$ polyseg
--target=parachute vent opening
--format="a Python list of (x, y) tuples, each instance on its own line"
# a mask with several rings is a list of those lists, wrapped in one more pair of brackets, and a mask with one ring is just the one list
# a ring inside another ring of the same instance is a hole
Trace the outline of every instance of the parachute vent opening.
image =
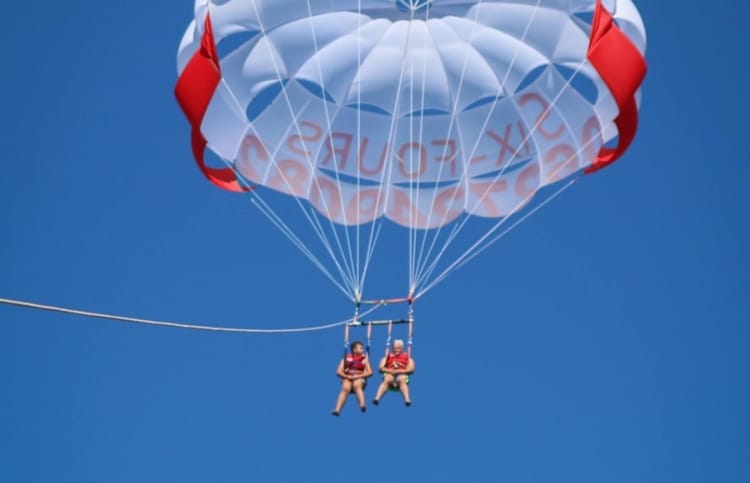
[(429, 109), (419, 110), (406, 114), (405, 117), (417, 117), (415, 118), (424, 117), (442, 115), (451, 114), (447, 111), (433, 108)]
[[(393, 22), (402, 21), (435, 19), (450, 16), (465, 17), (477, 3), (477, 0), (382, 0), (375, 1), (371, 0), (367, 2), (362, 2), (361, 13), (377, 19), (387, 19)], [(353, 11), (357, 11), (357, 2), (352, 1), (354, 5), (349, 8)]]
[(332, 180), (335, 181), (363, 187), (377, 187), (382, 184), (378, 181), (366, 178), (353, 176), (327, 169), (318, 167), (318, 171), (322, 173)]
[(303, 79), (296, 79), (297, 83), (314, 95), (331, 103), (335, 104), (336, 102), (332, 95), (324, 89), (321, 85), (309, 80)]
[(473, 176), (472, 179), (479, 180), (492, 180), (496, 179), (505, 174), (508, 174), (518, 170), (533, 162), (534, 158), (530, 157), (508, 165), (500, 169), (481, 174), (482, 175)]
[(589, 12), (585, 12), (575, 13), (573, 16), (584, 23), (588, 26), (592, 25), (594, 13), (593, 11), (587, 11)]
[(463, 109), (464, 112), (469, 111), (494, 102), (498, 102), (502, 100), (504, 96), (487, 96), (476, 101), (472, 103)]
[(246, 110), (246, 114), (249, 121), (254, 121), (268, 108), (282, 91), (288, 81), (275, 82), (264, 88), (255, 96), (249, 104)]
[(239, 32), (228, 36), (221, 40), (217, 46), (217, 50), (219, 55), (222, 59), (231, 54), (237, 50), (258, 37), (259, 33), (258, 31), (246, 31), (244, 32)]
[(405, 12), (412, 12), (416, 13), (420, 12), (424, 12), (430, 9), (434, 0), (397, 0), (397, 6), (400, 11)]
[(579, 93), (585, 100), (592, 104), (596, 104), (599, 97), (599, 91), (594, 81), (581, 72), (567, 66), (556, 64), (555, 67), (561, 75), (575, 91)]
[(530, 71), (519, 84), (516, 90), (516, 94), (517, 93), (521, 92), (530, 86), (548, 69), (549, 65), (542, 65)]
[(390, 116), (391, 114), (390, 112), (378, 106), (373, 104), (362, 103), (360, 104), (349, 104), (347, 107), (365, 112), (380, 114)]
[(407, 189), (415, 189), (432, 190), (444, 188), (454, 186), (461, 186), (456, 181), (451, 180), (447, 181), (419, 181), (405, 182), (393, 183), (394, 186)]

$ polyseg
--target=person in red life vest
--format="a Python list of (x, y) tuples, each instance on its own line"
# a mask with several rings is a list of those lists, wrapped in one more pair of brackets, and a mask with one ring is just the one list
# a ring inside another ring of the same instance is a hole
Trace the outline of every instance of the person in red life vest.
[(409, 375), (415, 371), (415, 361), (403, 350), (404, 344), (402, 340), (395, 340), (392, 349), (387, 356), (381, 359), (379, 366), (379, 370), (383, 373), (383, 380), (376, 393), (373, 402), (376, 406), (387, 390), (399, 390), (403, 396), (406, 406), (410, 406), (411, 403), (408, 384), (409, 384)]
[(335, 408), (331, 413), (335, 416), (339, 415), (346, 401), (348, 395), (352, 392), (355, 394), (362, 412), (366, 412), (366, 405), (364, 391), (367, 379), (371, 376), (373, 372), (363, 346), (362, 342), (356, 341), (350, 345), (351, 352), (347, 354), (338, 365), (337, 374), (342, 380), (342, 384), (341, 391), (338, 397)]

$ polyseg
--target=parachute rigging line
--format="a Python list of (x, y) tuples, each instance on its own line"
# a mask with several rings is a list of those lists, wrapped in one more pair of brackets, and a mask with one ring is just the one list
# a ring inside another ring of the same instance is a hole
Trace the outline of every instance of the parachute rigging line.
[(492, 234), (496, 232), (508, 218), (504, 218), (494, 226), (473, 245), (460, 256), (428, 285), (417, 294), (415, 298), (420, 298), (445, 279), (451, 273), (459, 269), (509, 233), (515, 228), (545, 206), (563, 193), (579, 180), (582, 175), (578, 175), (557, 190), (533, 209), (525, 214), (502, 232), (485, 244), (481, 246)]
[[(244, 190), (250, 196), (252, 201), (265, 217), (303, 253), (331, 282), (349, 298), (354, 298), (352, 294), (333, 277), (330, 272), (303, 242), (300, 238), (265, 201), (257, 190), (253, 189)], [(337, 268), (341, 278), (348, 286), (353, 287), (354, 283), (351, 278), (350, 271), (348, 275), (341, 266), (321, 225), (315, 210), (310, 210), (314, 216), (311, 218), (301, 201), (295, 197), (297, 204), (329, 255)], [(252, 188), (238, 170), (234, 164), (225, 159), (220, 159), (232, 170), (237, 180), (243, 185)], [(237, 108), (242, 107), (232, 90), (226, 89)], [(283, 171), (280, 174), (286, 184), (290, 185), (289, 181)], [(253, 125), (249, 126), (257, 137), (259, 135)], [(221, 82), (225, 85), (223, 78)]]
[[(419, 281), (431, 279), (429, 283), (425, 282), (427, 286), (420, 291), (416, 298), (420, 297), (433, 288), (452, 272), (461, 267), (477, 256), (487, 248), (503, 237), (560, 195), (579, 180), (582, 175), (580, 173), (550, 195), (531, 211), (527, 212), (496, 237), (484, 246), (479, 248), (489, 237), (499, 229), (510, 219), (511, 215), (503, 217), (480, 237), (476, 242), (467, 249), (439, 275), (434, 280), (430, 278), (445, 251), (452, 240), (450, 237), (441, 251), (428, 269), (426, 274)], [(592, 141), (588, 141), (570, 156), (551, 174), (555, 176), (572, 161), (576, 159), (581, 152), (588, 148)], [(532, 195), (520, 201), (516, 209), (522, 205), (531, 201)], [(466, 223), (462, 223), (458, 227), (459, 231)], [(456, 236), (455, 231), (450, 236)]]
[[(331, 219), (327, 218), (341, 257), (341, 263), (344, 265), (346, 276), (342, 274), (342, 278), (349, 283), (353, 287), (355, 278), (352, 272), (352, 268), (348, 264), (339, 235)], [(296, 133), (300, 138), (304, 139), (304, 137), (287, 89), (282, 88), (281, 93), (291, 116)], [(253, 2), (253, 8), (258, 19), (258, 26), (263, 37), (268, 37), (268, 30), (255, 2)], [(271, 55), (271, 61), (278, 85), (284, 86), (285, 80), (282, 75), (280, 68), (275, 57)], [(310, 169), (314, 171), (315, 167), (310, 154), (307, 150), (303, 150), (305, 159)], [(323, 204), (325, 211), (329, 211), (328, 201), (325, 196), (321, 196), (321, 200)], [(288, 187), (292, 186), (282, 170), (279, 171)], [(316, 178), (314, 181), (318, 192), (324, 192)], [(313, 213), (317, 221), (318, 216), (313, 209)], [(337, 182), (341, 188), (338, 178), (337, 170)], [(252, 130), (257, 133), (251, 123)], [(300, 201), (300, 208), (304, 209)], [(334, 257), (337, 264), (339, 260)], [(328, 112), (326, 106), (326, 117)], [(257, 139), (262, 139), (259, 135)], [(322, 143), (321, 148), (326, 143)]]
[[(454, 226), (445, 243), (436, 258), (430, 263), (430, 257), (445, 225), (447, 211), (441, 218), (441, 222), (432, 238), (429, 249), (422, 259), (422, 254), (425, 242), (428, 237), (428, 231), (424, 233), (423, 242), (417, 266), (416, 280), (414, 284), (414, 291), (422, 284), (428, 284), (431, 272), (424, 274), (429, 262), (434, 269), (449, 246), (466, 224), (468, 217), (458, 224)], [(499, 84), (495, 99), (485, 117), (480, 131), (484, 131), (487, 127), (498, 104), (498, 99), (504, 94), (505, 86), (521, 51), (521, 45), (526, 39), (530, 29), (540, 9), (541, 0), (537, 0), (527, 21), (507, 70), (502, 80)], [(508, 160), (476, 202), (472, 210), (476, 209), (490, 194), (492, 185), (500, 179), (507, 168), (518, 156), (510, 156)], [(449, 135), (454, 124), (468, 63), (468, 56), (465, 56), (458, 91), (455, 96), (454, 108), (449, 125)], [(480, 9), (476, 8), (469, 44), (473, 41), (480, 23), (479, 18)], [(467, 158), (472, 159), (479, 148), (479, 137), (474, 143)], [(468, 176), (468, 165), (464, 165), (464, 168), (459, 179), (459, 184), (464, 182)], [(520, 145), (529, 140), (540, 124), (539, 122), (529, 132)], [(461, 150), (467, 148), (463, 144), (463, 136), (460, 132), (460, 124), (456, 123), (459, 134), (458, 138), (462, 145)], [(442, 178), (442, 174), (445, 163), (440, 166), (438, 174), (438, 183)], [(431, 216), (437, 192), (434, 192), (430, 214)], [(458, 192), (456, 191), (451, 198), (451, 203), (455, 202)], [(554, 106), (557, 98), (550, 103), (550, 111)], [(443, 157), (447, 155), (448, 145), (443, 150)], [(560, 92), (566, 87), (564, 85)]]

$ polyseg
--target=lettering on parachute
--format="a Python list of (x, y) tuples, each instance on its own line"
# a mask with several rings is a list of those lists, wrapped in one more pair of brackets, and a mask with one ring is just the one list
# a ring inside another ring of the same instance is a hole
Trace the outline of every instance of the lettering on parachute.
[(427, 135), (402, 139), (373, 136), (335, 127), (327, 134), (323, 123), (302, 116), (285, 135), (271, 144), (250, 132), (243, 140), (235, 165), (239, 172), (251, 181), (288, 194), (308, 199), (316, 209), (337, 223), (348, 225), (365, 223), (384, 215), (401, 225), (431, 228), (448, 223), (465, 211), (477, 216), (492, 217), (506, 216), (524, 207), (541, 185), (551, 183), (570, 175), (581, 168), (581, 159), (589, 159), (597, 153), (600, 125), (595, 115), (579, 125), (577, 133), (572, 133), (564, 121), (551, 110), (549, 101), (539, 93), (529, 92), (518, 98), (519, 113), (513, 118), (505, 116), (503, 125), (489, 127), (468, 141), (458, 136), (431, 138)]

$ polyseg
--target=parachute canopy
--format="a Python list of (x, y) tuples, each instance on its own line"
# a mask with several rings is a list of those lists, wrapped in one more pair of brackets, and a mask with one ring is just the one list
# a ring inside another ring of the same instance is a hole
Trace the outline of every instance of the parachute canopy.
[[(204, 173), (225, 188), (238, 189), (240, 184), (265, 187), (299, 198), (337, 226), (358, 226), (384, 218), (413, 230), (439, 229), (463, 216), (503, 219), (525, 208), (539, 190), (579, 172), (596, 170), (619, 157), (633, 138), (637, 122), (637, 91), (645, 73), (645, 28), (631, 0), (212, 0), (197, 0), (194, 17), (179, 47), (177, 95), (194, 127), (193, 145)], [(202, 151), (206, 145), (231, 167), (219, 170), (204, 167)]]

